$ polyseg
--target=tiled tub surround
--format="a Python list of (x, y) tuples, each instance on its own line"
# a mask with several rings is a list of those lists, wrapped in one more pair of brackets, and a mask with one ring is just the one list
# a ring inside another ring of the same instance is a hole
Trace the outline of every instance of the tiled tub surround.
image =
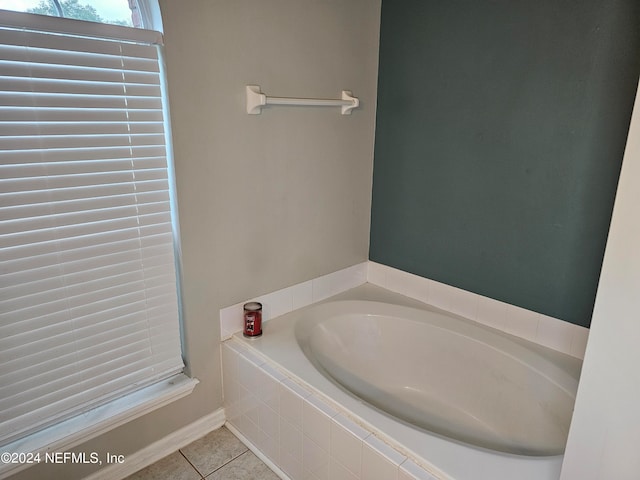
[[(293, 380), (296, 376), (255, 350), (261, 339), (247, 341), (239, 336), (223, 344), (224, 385), (226, 413), (230, 428), (235, 429), (291, 478), (369, 479), (386, 478), (404, 480), (408, 478), (448, 478), (432, 467), (429, 474), (408, 457), (421, 461), (417, 456), (372, 425), (358, 418), (358, 425), (353, 422), (357, 417), (309, 385), (305, 389)], [(461, 317), (483, 324), (558, 352), (557, 358), (572, 362), (565, 354), (579, 360), (583, 358), (588, 336), (588, 329), (373, 262), (369, 261), (290, 287), (252, 299), (264, 303), (263, 319), (266, 339), (274, 326), (270, 320), (336, 295), (367, 283), (383, 287), (389, 294), (400, 293), (407, 302), (417, 301), (414, 306), (427, 304)], [(292, 421), (289, 412), (305, 411), (298, 404), (316, 405), (321, 399), (329, 409), (320, 410), (329, 419), (330, 443), (328, 448), (316, 449), (318, 442), (305, 440), (301, 421)], [(242, 329), (242, 306), (245, 301), (220, 310), (220, 322), (223, 341)], [(470, 479), (483, 478), (484, 472), (468, 459), (450, 458), (449, 460), (466, 466)], [(558, 478), (561, 456), (548, 463), (547, 478)], [(314, 453), (325, 461), (319, 470), (310, 467), (317, 458)], [(349, 449), (338, 447), (334, 440), (340, 438), (352, 445)], [(543, 463), (540, 458), (530, 457), (529, 462), (539, 466)], [(396, 447), (395, 451), (382, 442), (379, 437)], [(373, 462), (374, 470), (366, 464), (381, 459), (386, 463)], [(346, 403), (353, 402), (356, 409), (361, 402), (347, 399)], [(272, 396), (263, 397), (270, 387)], [(290, 410), (287, 402), (295, 404), (295, 408)], [(525, 478), (516, 472), (513, 478)], [(482, 452), (472, 451), (471, 458)], [(284, 352), (291, 346), (281, 345)], [(498, 479), (509, 473), (503, 471)], [(303, 468), (305, 457), (307, 468)]]
[[(241, 335), (225, 343), (223, 349), (225, 404), (228, 422), (285, 472), (291, 479), (359, 479), (454, 478), (458, 480), (509, 478), (544, 480), (558, 478), (562, 457), (522, 457), (492, 452), (451, 442), (400, 423), (377, 411), (363, 406), (361, 401), (343, 391), (323, 376), (306, 359), (298, 347), (291, 328), (287, 325), (297, 312), (276, 319), (265, 326), (265, 334), (261, 339), (244, 340)], [(333, 298), (340, 299), (374, 299), (416, 307), (424, 304), (371, 285), (364, 285)], [(580, 360), (533, 345), (569, 368), (579, 369)], [(425, 470), (419, 469), (418, 463), (422, 464)]]
[[(263, 322), (330, 297), (367, 282), (463, 317), (572, 356), (583, 359), (589, 331), (583, 327), (457, 288), (402, 271), (397, 269), (369, 261), (333, 273), (245, 301), (258, 301), (263, 303)], [(220, 310), (220, 320), (221, 336), (223, 340), (230, 338), (234, 333), (242, 330), (244, 301)]]
[(444, 477), (435, 476), (380, 439), (371, 431), (354, 422), (344, 410), (341, 414), (338, 406), (323, 399), (309, 388), (302, 386), (236, 340), (232, 339), (224, 342), (222, 350), (223, 374), (227, 426), (263, 454), (282, 477), (297, 480), (437, 480)]

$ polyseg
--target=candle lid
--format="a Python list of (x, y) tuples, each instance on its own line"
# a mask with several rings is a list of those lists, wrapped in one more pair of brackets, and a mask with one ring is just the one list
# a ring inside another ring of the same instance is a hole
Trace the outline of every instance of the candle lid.
[(244, 310), (247, 311), (257, 311), (262, 309), (262, 304), (258, 302), (251, 302), (244, 304)]

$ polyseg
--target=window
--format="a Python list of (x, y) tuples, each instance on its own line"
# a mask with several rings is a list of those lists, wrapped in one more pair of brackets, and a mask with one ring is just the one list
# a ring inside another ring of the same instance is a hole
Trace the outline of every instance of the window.
[(0, 0), (0, 9), (66, 18), (109, 24), (162, 31), (162, 24), (159, 9), (157, 2), (146, 0)]
[[(162, 68), (160, 33), (117, 26), (101, 26), (97, 37), (94, 24), (73, 20), (2, 11), (0, 21), (0, 445), (26, 441), (36, 431), (41, 438), (29, 451), (55, 443), (55, 424), (74, 421), (74, 416), (129, 395), (139, 399), (140, 413), (148, 409), (139, 391), (157, 391), (160, 383), (171, 389), (167, 398), (187, 394), (195, 383), (181, 374), (183, 367), (180, 344), (176, 222), (172, 190), (169, 134)], [(51, 433), (43, 443), (43, 430)], [(125, 401), (126, 409), (136, 402)]]

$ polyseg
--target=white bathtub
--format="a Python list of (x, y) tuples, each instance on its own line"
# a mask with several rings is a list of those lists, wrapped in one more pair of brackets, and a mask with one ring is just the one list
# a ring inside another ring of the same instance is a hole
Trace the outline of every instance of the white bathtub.
[(296, 311), (266, 323), (262, 338), (243, 341), (292, 377), (329, 399), (333, 404), (403, 453), (441, 477), (459, 480), (511, 479), (528, 480), (557, 480), (577, 388), (580, 361), (458, 317), (447, 315), (431, 307), (371, 285), (365, 285), (347, 292), (335, 299)]

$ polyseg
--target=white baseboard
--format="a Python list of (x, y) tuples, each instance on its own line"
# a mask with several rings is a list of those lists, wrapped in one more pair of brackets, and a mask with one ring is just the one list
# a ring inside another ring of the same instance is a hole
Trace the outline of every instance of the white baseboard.
[(226, 422), (225, 427), (230, 431), (253, 453), (276, 474), (280, 479), (285, 480), (291, 480), (289, 476), (285, 473), (274, 463), (267, 457), (249, 440), (238, 430), (230, 423)]
[(122, 464), (114, 463), (86, 477), (85, 480), (107, 480), (122, 479), (186, 446), (210, 432), (223, 426), (225, 422), (225, 409), (221, 408), (213, 412), (134, 453), (126, 456)]

